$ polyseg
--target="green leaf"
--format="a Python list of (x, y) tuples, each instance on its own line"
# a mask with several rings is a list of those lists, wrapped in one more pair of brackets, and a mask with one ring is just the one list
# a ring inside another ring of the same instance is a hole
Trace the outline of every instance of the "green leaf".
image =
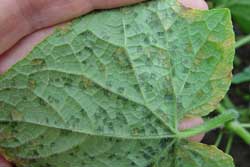
[(209, 146), (199, 143), (181, 143), (179, 147), (176, 152), (176, 156), (177, 156), (175, 164), (169, 167), (195, 167), (197, 166), (202, 167), (217, 167), (222, 166), (226, 167), (231, 166), (229, 167), (234, 166), (231, 156), (225, 155), (222, 151), (218, 150), (215, 146)]
[(60, 29), (37, 46), (32, 51), (28, 56), (14, 66), (0, 78), (0, 147), (5, 156), (16, 163), (18, 167), (101, 167), (105, 166), (134, 167), (199, 167), (203, 166), (224, 167), (233, 167), (232, 159), (213, 147), (204, 146), (200, 144), (191, 144), (178, 137), (181, 133), (178, 129), (179, 122), (186, 116), (190, 115), (199, 116), (206, 115), (213, 110), (226, 93), (230, 85), (234, 51), (234, 36), (229, 11), (225, 9), (206, 11), (191, 10), (183, 8), (176, 0), (158, 0), (145, 2), (138, 5), (106, 11), (96, 12), (75, 20), (68, 26)]
[(248, 0), (213, 0), (215, 4), (219, 7), (225, 7), (230, 9), (233, 17), (234, 19), (243, 31), (249, 33), (250, 31), (250, 9), (249, 11), (250, 5), (250, 1)]
[(238, 84), (246, 82), (250, 82), (250, 67), (246, 67), (243, 71), (235, 75), (234, 76), (232, 82), (234, 84)]

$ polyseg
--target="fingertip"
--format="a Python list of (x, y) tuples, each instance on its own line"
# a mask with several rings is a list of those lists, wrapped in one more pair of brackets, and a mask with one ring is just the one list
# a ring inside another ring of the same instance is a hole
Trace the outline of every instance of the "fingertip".
[(193, 137), (189, 137), (188, 140), (188, 141), (195, 142), (201, 142), (205, 135), (206, 134), (201, 134), (197, 135)]
[[(184, 121), (183, 119), (179, 125), (179, 130), (182, 131), (186, 129), (192, 128), (200, 125), (204, 123), (204, 120), (200, 117), (191, 117), (189, 118), (185, 118)], [(191, 137), (189, 137), (188, 140), (194, 142), (199, 142), (204, 138), (205, 134), (201, 134)]]
[(11, 49), (0, 55), (0, 75), (6, 72), (9, 68), (15, 64), (20, 60), (26, 56), (36, 45), (52, 33), (54, 29), (54, 27), (51, 27), (35, 32), (28, 36), (24, 38), (20, 41)]
[(12, 167), (10, 163), (4, 158), (1, 156), (0, 157), (0, 167)]
[(141, 2), (146, 1), (144, 0), (106, 0), (106, 1), (104, 4), (102, 0), (89, 0), (92, 2), (92, 6), (94, 6), (94, 9), (100, 9), (113, 8), (121, 6), (125, 6)]
[(187, 8), (197, 9), (204, 10), (208, 10), (208, 6), (206, 2), (203, 0), (178, 0), (181, 4)]

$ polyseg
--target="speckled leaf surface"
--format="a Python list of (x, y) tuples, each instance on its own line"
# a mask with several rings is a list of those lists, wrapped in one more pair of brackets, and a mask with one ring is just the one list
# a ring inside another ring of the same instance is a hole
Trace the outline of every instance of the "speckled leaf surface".
[(188, 115), (203, 116), (213, 110), (226, 93), (230, 84), (234, 51), (233, 47), (234, 38), (229, 10), (224, 9), (207, 11), (199, 11), (182, 8), (175, 0), (156, 0), (129, 7), (93, 13), (74, 20), (71, 24), (61, 28), (33, 49), (26, 58), (19, 62), (0, 78), (0, 150), (10, 159), (17, 163), (17, 167), (101, 167), (105, 166), (118, 167), (204, 167), (233, 167), (232, 159), (215, 148), (200, 144), (188, 143), (178, 137), (178, 125), (181, 119)]

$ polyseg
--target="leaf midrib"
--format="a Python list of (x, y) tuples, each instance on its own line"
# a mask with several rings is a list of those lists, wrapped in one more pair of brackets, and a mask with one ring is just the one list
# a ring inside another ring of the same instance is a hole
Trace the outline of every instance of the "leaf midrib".
[(127, 57), (129, 61), (132, 68), (132, 70), (136, 79), (137, 84), (139, 85), (139, 89), (144, 102), (144, 106), (158, 119), (160, 120), (165, 127), (167, 127), (167, 129), (171, 130), (175, 135), (176, 131), (176, 130), (168, 125), (161, 117), (148, 106), (145, 96), (141, 87), (142, 87), (139, 81), (139, 79), (132, 60), (131, 59), (127, 50), (128, 46), (127, 48), (127, 38), (125, 18), (124, 17), (128, 14), (122, 10), (124, 9), (121, 9), (122, 14), (123, 12), (122, 19), (123, 29), (124, 35), (123, 33), (124, 37), (124, 44), (125, 54)]

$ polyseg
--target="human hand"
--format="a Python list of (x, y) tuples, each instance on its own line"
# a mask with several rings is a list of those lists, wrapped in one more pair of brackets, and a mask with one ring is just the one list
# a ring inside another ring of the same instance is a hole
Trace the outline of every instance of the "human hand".
[[(0, 74), (3, 73), (19, 60), (29, 53), (32, 49), (32, 48), (50, 34), (51, 34), (56, 24), (59, 24), (96, 9), (101, 9), (112, 8), (124, 5), (126, 5), (142, 1), (143, 0), (105, 0), (107, 1), (99, 0), (75, 0), (73, 1), (57, 0), (52, 1), (48, 0), (38, 0), (34, 1), (30, 0), (24, 0), (20, 1), (12, 0), (2, 0), (0, 8), (0, 31)], [(204, 0), (178, 0), (186, 7), (206, 10), (208, 7)], [(203, 123), (202, 118), (191, 118), (183, 120), (179, 127), (181, 130), (193, 127)], [(12, 167), (9, 163), (0, 156), (0, 167)], [(195, 141), (200, 141), (203, 137), (203, 135), (199, 135), (191, 138), (188, 140)]]

